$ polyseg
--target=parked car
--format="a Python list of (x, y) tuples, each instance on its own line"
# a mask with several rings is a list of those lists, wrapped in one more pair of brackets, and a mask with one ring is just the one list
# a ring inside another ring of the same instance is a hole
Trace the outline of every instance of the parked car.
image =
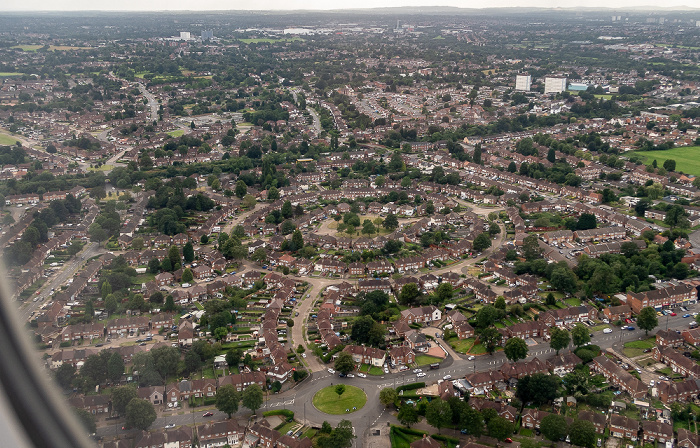
[(422, 371), (422, 369), (416, 368), (418, 369), (414, 369), (413, 372), (416, 373), (421, 373)]
[(472, 355), (468, 357), (467, 360), (469, 361), (473, 361), (475, 358), (476, 357)]
[(681, 317), (685, 318), (689, 318), (690, 316), (690, 314), (685, 314)]
[(673, 317), (677, 316), (677, 313), (673, 312), (672, 312), (669, 314)]
[(608, 328), (605, 328), (603, 331), (603, 333), (607, 334), (612, 333), (612, 329)]
[(503, 441), (506, 443), (512, 443), (512, 439), (511, 438), (507, 438)]
[(357, 376), (362, 378), (366, 378), (367, 377), (366, 374), (362, 373), (358, 373)]
[(419, 372), (418, 374), (417, 372), (417, 377), (420, 378), (427, 376), (425, 375), (427, 374), (423, 372)]
[(175, 424), (171, 423), (164, 426), (166, 427), (163, 427), (167, 429), (171, 428), (174, 428), (175, 426)]
[(635, 329), (635, 327), (631, 326), (627, 327), (627, 330), (630, 331), (634, 331)]
[(349, 373), (345, 376), (348, 378), (354, 378), (355, 376), (354, 374), (350, 373)]
[(331, 374), (335, 374), (335, 370), (334, 370), (330, 368), (328, 368), (327, 371)]
[(452, 376), (451, 378), (451, 375), (447, 374), (449, 375), (446, 375), (442, 378), (445, 380), (451, 380)]
[(208, 411), (203, 414), (203, 417), (210, 417), (214, 415), (213, 412), (209, 411)]

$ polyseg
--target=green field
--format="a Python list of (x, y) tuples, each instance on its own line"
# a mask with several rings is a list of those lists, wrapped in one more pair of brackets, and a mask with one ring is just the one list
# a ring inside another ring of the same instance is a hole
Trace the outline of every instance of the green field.
[(419, 366), (423, 366), (435, 363), (438, 363), (442, 361), (442, 358), (426, 355), (417, 355), (415, 359), (415, 363)]
[(339, 415), (346, 414), (354, 412), (353, 407), (360, 409), (366, 404), (367, 398), (365, 394), (360, 388), (346, 384), (346, 390), (339, 398), (335, 391), (334, 386), (330, 386), (320, 390), (315, 394), (312, 401), (314, 406), (320, 411), (328, 414)]
[(17, 139), (12, 137), (5, 134), (0, 134), (0, 145), (15, 145), (17, 140)]
[(184, 135), (184, 131), (180, 129), (181, 130), (176, 130), (169, 132), (168, 131), (168, 135), (174, 138), (180, 137), (180, 136)]
[(13, 77), (20, 76), (24, 75), (24, 73), (16, 72), (0, 72), (0, 77)]
[(632, 357), (640, 356), (644, 354), (644, 349), (652, 349), (655, 345), (656, 340), (655, 337), (652, 337), (647, 339), (638, 341), (631, 341), (624, 344), (623, 352), (625, 356)]
[(650, 164), (656, 158), (658, 166), (662, 166), (664, 161), (668, 159), (672, 159), (676, 161), (676, 171), (681, 171), (689, 174), (700, 175), (700, 146), (691, 146), (689, 147), (680, 147), (662, 151), (636, 151), (626, 154), (630, 155), (634, 154), (640, 156), (646, 164)]

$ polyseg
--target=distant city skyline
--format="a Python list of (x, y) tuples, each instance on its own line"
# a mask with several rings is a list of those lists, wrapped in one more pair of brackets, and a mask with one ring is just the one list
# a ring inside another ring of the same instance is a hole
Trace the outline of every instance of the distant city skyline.
[(357, 0), (351, 2), (333, 2), (317, 0), (265, 0), (253, 2), (218, 0), (201, 0), (194, 5), (191, 1), (177, 0), (123, 0), (119, 2), (99, 0), (9, 0), (0, 4), (0, 10), (9, 11), (157, 11), (165, 10), (172, 11), (244, 10), (256, 11), (325, 10), (380, 8), (387, 7), (456, 7), (468, 9), (531, 7), (552, 9), (587, 8), (623, 9), (628, 8), (691, 8), (700, 9), (695, 0), (616, 0), (612, 1), (600, 0), (492, 0), (488, 2), (453, 0)]

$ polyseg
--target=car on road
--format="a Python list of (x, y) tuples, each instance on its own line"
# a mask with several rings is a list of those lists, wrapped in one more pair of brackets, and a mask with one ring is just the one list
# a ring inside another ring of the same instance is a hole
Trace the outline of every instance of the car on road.
[(402, 366), (399, 369), (399, 371), (404, 371), (408, 370), (408, 366), (404, 366), (406, 365)]
[(345, 376), (348, 378), (354, 378), (355, 376), (354, 374), (350, 373)]
[(362, 378), (366, 378), (367, 377), (366, 374), (362, 373), (358, 373), (357, 376)]
[(173, 428), (175, 427), (175, 424), (171, 423), (166, 425), (165, 426), (164, 428), (166, 429)]
[(467, 360), (469, 361), (473, 361), (475, 358), (476, 357), (472, 355), (468, 357)]
[(446, 375), (442, 378), (445, 380), (451, 380), (452, 376), (451, 378), (451, 375), (447, 374), (449, 375)]
[(603, 333), (607, 334), (612, 333), (612, 329), (608, 328), (605, 328), (603, 331)]
[(627, 327), (627, 330), (630, 331), (634, 331), (635, 329), (635, 327), (631, 326)]
[(629, 327), (627, 326), (623, 326), (622, 325), (621, 330), (625, 330)]
[(331, 374), (335, 374), (335, 370), (334, 370), (330, 368), (328, 368), (327, 371)]
[(690, 314), (685, 314), (681, 317), (685, 318), (689, 318), (690, 316)]
[(418, 378), (421, 378), (426, 376), (426, 373), (422, 372), (418, 372), (417, 375)]
[(421, 373), (422, 371), (422, 369), (418, 368), (416, 369), (414, 369), (413, 372), (416, 373)]
[(338, 376), (342, 378), (346, 377), (346, 374), (345, 374), (341, 372)]
[(210, 417), (214, 415), (213, 412), (209, 411), (208, 411), (203, 414), (203, 417)]

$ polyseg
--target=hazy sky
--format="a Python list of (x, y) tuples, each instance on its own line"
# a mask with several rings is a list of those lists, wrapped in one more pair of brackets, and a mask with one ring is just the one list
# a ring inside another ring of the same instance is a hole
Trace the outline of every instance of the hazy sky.
[(319, 10), (411, 6), (451, 6), (467, 8), (512, 7), (544, 7), (549, 8), (594, 7), (617, 8), (647, 6), (664, 8), (682, 6), (700, 8), (700, 0), (491, 0), (487, 1), (471, 0), (355, 0), (349, 1), (317, 0), (259, 0), (253, 1), (245, 0), (122, 0), (118, 1), (110, 0), (5, 0), (0, 2), (0, 10), (29, 11), (45, 10), (60, 11), (93, 10), (121, 11), (168, 10), (189, 10), (193, 11), (216, 10), (268, 10), (315, 9)]

